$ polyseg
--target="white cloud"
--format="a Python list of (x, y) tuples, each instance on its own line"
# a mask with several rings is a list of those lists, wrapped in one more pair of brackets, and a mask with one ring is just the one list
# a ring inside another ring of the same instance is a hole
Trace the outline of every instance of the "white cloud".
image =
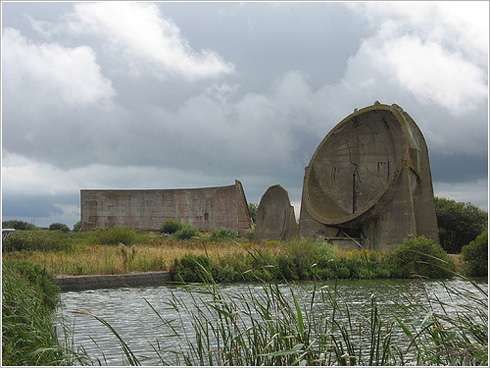
[[(199, 186), (211, 186), (233, 184), (234, 177), (227, 178), (214, 175), (206, 176), (200, 171), (184, 170), (146, 166), (126, 166), (103, 164), (92, 164), (82, 167), (67, 169), (61, 169), (50, 164), (43, 163), (6, 151), (2, 160), (2, 188), (4, 193), (25, 193), (30, 195), (59, 196), (75, 193), (84, 188), (165, 188), (196, 187), (195, 183), (200, 182)], [(54, 203), (58, 207), (66, 210), (70, 208)]]
[(486, 58), (480, 58), (488, 53), (489, 41), (489, 20), (488, 16), (489, 6), (488, 2), (480, 1), (444, 1), (418, 2), (375, 2), (345, 3), (349, 7), (357, 11), (376, 26), (390, 20), (397, 24), (397, 29), (401, 34), (405, 33), (415, 35), (427, 41), (435, 42), (446, 45), (448, 47), (461, 50), (469, 55), (479, 56), (482, 63), (486, 64)]
[(357, 10), (377, 28), (376, 34), (364, 40), (358, 52), (368, 58), (364, 61), (373, 65), (388, 79), (394, 80), (403, 88), (407, 89), (422, 103), (434, 103), (443, 107), (455, 115), (461, 115), (473, 110), (479, 105), (486, 104), (488, 97), (488, 37), (489, 33), (488, 2), (418, 2), (386, 3), (373, 3), (347, 4), (353, 9)]
[(30, 95), (35, 99), (39, 96), (71, 105), (87, 105), (99, 102), (107, 102), (116, 94), (110, 81), (102, 75), (94, 53), (91, 48), (84, 46), (73, 48), (65, 48), (58, 44), (54, 43), (35, 44), (29, 41), (18, 31), (7, 27), (3, 30), (2, 41), (2, 60), (3, 88), (8, 94), (17, 96)]
[(225, 61), (215, 52), (208, 50), (194, 51), (183, 37), (179, 28), (169, 20), (164, 18), (155, 4), (130, 2), (104, 2), (100, 3), (87, 3), (75, 4), (75, 12), (71, 18), (72, 22), (70, 26), (73, 32), (87, 32), (110, 41), (113, 47), (123, 50), (124, 56), (132, 64), (146, 64), (168, 72), (175, 73), (189, 79), (193, 79), (218, 76), (232, 72), (235, 67), (230, 63)]
[(373, 47), (378, 42), (368, 42), (363, 46), (371, 57), (374, 65), (388, 77), (394, 77), (402, 87), (407, 89), (423, 103), (432, 102), (437, 104), (456, 114), (461, 114), (474, 109), (477, 105), (485, 102), (488, 96), (488, 89), (485, 72), (470, 61), (465, 59), (461, 54), (449, 52), (440, 45), (433, 42), (423, 42), (418, 38), (405, 36), (400, 38), (385, 40), (382, 47)]
[(25, 193), (34, 194), (55, 195), (66, 194), (76, 188), (76, 183), (70, 178), (66, 178), (65, 171), (48, 164), (43, 164), (19, 155), (3, 152), (2, 165), (2, 188), (4, 193)]

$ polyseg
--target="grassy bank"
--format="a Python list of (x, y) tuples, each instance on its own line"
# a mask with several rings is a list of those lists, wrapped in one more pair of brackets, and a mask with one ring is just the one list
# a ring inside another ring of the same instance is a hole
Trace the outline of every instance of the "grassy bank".
[(59, 346), (56, 332), (54, 326), (54, 310), (58, 304), (58, 289), (51, 276), (41, 268), (25, 262), (19, 263), (3, 263), (2, 268), (2, 365), (58, 365), (67, 364), (63, 348)]
[(444, 251), (427, 239), (421, 238), (412, 241), (408, 241), (392, 253), (382, 253), (365, 250), (342, 250), (326, 242), (301, 239), (280, 243), (274, 248), (267, 250), (257, 248), (253, 249), (247, 249), (248, 255), (229, 255), (216, 259), (202, 255), (198, 256), (188, 255), (175, 260), (171, 270), (174, 275), (174, 279), (190, 282), (199, 282), (205, 274), (210, 282), (273, 281), (348, 279), (407, 278), (416, 275), (432, 278), (439, 278), (450, 277), (455, 268), (452, 259), (447, 256)]
[[(236, 254), (247, 255), (245, 248), (250, 245), (233, 242), (203, 242), (199, 240), (187, 241), (170, 240), (155, 233), (137, 234), (136, 239), (127, 245), (111, 244), (100, 244), (91, 233), (80, 233), (74, 236), (70, 234), (41, 232), (17, 232), (11, 239), (20, 244), (24, 237), (28, 239), (28, 246), (21, 249), (10, 250), (3, 253), (3, 261), (10, 261), (25, 260), (41, 266), (45, 268), (54, 275), (83, 275), (106, 274), (121, 274), (131, 272), (141, 272), (170, 270), (174, 260), (189, 254), (198, 256), (208, 254), (213, 260)], [(50, 250), (47, 246), (36, 248), (32, 244), (38, 236), (42, 243), (47, 236), (52, 236), (59, 242), (52, 245)]]
[[(176, 280), (189, 281), (198, 281), (202, 275), (196, 260), (209, 271), (214, 281), (225, 282), (264, 280), (286, 280), (341, 279), (401, 278), (410, 277), (415, 273), (428, 277), (448, 277), (454, 268), (454, 262), (441, 248), (426, 240), (409, 241), (394, 252), (386, 253), (359, 249), (355, 250), (340, 249), (324, 241), (314, 241), (310, 239), (297, 239), (285, 242), (271, 241), (263, 243), (250, 242), (242, 238), (229, 239), (216, 233), (189, 236), (190, 240), (181, 240), (154, 232), (137, 233), (128, 229), (102, 229), (87, 233), (67, 233), (52, 231), (18, 231), (4, 245), (3, 261), (27, 261), (40, 266), (55, 275), (76, 275), (117, 274), (154, 271), (172, 271)], [(432, 268), (426, 265), (431, 265), (440, 262)], [(420, 255), (424, 253), (428, 254), (425, 258)]]

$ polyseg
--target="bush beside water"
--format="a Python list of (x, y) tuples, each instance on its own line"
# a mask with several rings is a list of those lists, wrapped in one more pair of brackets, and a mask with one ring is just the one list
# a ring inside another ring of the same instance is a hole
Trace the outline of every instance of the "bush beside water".
[(441, 247), (449, 253), (456, 254), (461, 252), (462, 247), (475, 239), (488, 225), (488, 213), (482, 210), (476, 206), (470, 203), (457, 202), (451, 199), (435, 197), (435, 204), (439, 235)]
[(395, 250), (391, 256), (395, 277), (405, 278), (410, 277), (445, 278), (450, 277), (454, 274), (455, 268), (453, 260), (449, 257), (444, 249), (440, 245), (432, 243), (433, 241), (422, 236), (414, 239), (408, 239)]
[(462, 252), (462, 257), (466, 264), (467, 269), (466, 271), (469, 276), (488, 276), (488, 229), (481, 234), (473, 241), (463, 247)]
[(248, 250), (249, 256), (228, 255), (215, 261), (205, 256), (186, 255), (174, 261), (171, 271), (175, 279), (190, 282), (200, 281), (205, 274), (212, 281), (218, 282), (262, 281), (282, 280), (286, 281), (303, 280), (350, 279), (398, 278), (418, 277), (435, 278), (447, 278), (453, 275), (455, 268), (454, 263), (440, 246), (423, 237), (408, 239), (393, 253), (383, 254), (377, 252), (364, 250), (346, 252), (342, 252), (337, 248), (325, 242), (317, 242), (306, 239), (292, 241), (283, 243), (282, 251), (275, 254), (256, 250)]

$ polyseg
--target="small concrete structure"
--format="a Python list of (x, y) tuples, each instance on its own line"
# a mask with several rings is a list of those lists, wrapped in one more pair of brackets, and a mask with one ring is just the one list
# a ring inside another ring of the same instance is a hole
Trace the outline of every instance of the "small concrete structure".
[(293, 206), (291, 205), (288, 193), (280, 184), (269, 187), (262, 197), (257, 211), (256, 226), (256, 238), (260, 240), (285, 240), (290, 239), (298, 235), (296, 220)]
[(405, 239), (423, 235), (438, 243), (438, 233), (431, 175), (427, 147), (421, 131), (411, 117), (396, 104), (390, 106), (376, 103), (348, 116), (332, 129), (319, 145), (305, 171), (300, 220), (300, 236), (334, 238), (338, 244), (351, 242), (350, 246), (357, 246), (357, 241), (364, 248), (383, 250), (395, 249)]
[(180, 189), (102, 190), (81, 190), (81, 231), (89, 231), (96, 227), (128, 227), (134, 230), (158, 230), (166, 220), (172, 219), (184, 223), (188, 223), (200, 231), (212, 231), (224, 227), (237, 231), (240, 236), (244, 236), (246, 232), (252, 225), (251, 217), (244, 191), (240, 181), (236, 180), (234, 185), (218, 187), (187, 189)]
[(114, 275), (93, 275), (71, 276), (59, 276), (54, 279), (62, 292), (71, 291), (75, 291), (106, 288), (131, 287), (148, 286), (160, 286), (168, 283), (172, 281), (172, 274), (168, 271), (159, 271), (155, 272), (150, 272)]

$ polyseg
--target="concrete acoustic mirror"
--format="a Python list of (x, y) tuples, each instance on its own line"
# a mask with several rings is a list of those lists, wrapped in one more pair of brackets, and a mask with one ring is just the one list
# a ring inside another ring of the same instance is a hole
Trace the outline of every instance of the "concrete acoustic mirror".
[(393, 249), (405, 239), (423, 235), (438, 242), (438, 235), (432, 183), (427, 146), (422, 134), (416, 123), (402, 108), (395, 104), (390, 106), (376, 102), (374, 105), (358, 110), (344, 119), (331, 130), (316, 149), (308, 166), (305, 171), (300, 220), (300, 232), (302, 236), (322, 237), (329, 238), (332, 242), (350, 247), (358, 247), (358, 243), (365, 248), (381, 250)]
[(288, 193), (280, 184), (269, 187), (262, 197), (257, 211), (256, 230), (256, 238), (262, 240), (287, 240), (293, 238), (298, 235), (297, 225), (295, 216), (294, 207), (291, 205)]

